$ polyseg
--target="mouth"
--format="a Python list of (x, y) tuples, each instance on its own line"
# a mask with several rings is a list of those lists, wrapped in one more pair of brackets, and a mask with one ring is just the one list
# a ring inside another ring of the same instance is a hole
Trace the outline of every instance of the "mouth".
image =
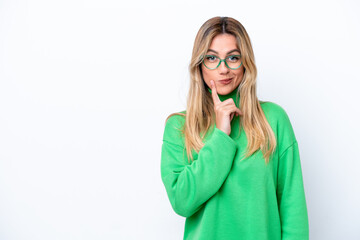
[(220, 83), (225, 84), (229, 84), (232, 80), (234, 78), (229, 78), (225, 79), (219, 80)]

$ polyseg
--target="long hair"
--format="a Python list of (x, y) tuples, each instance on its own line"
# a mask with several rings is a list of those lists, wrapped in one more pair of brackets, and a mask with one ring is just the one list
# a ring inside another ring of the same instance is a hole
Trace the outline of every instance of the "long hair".
[(210, 129), (214, 127), (215, 120), (215, 116), (214, 106), (211, 94), (207, 89), (202, 73), (201, 66), (202, 61), (209, 48), (214, 37), (225, 33), (234, 35), (241, 53), (244, 69), (244, 74), (241, 82), (237, 90), (236, 97), (238, 100), (240, 94), (240, 103), (239, 107), (243, 115), (239, 115), (240, 132), (243, 127), (248, 141), (245, 158), (249, 157), (260, 148), (263, 154), (266, 163), (268, 163), (271, 155), (274, 153), (276, 146), (276, 139), (271, 127), (267, 121), (256, 94), (256, 85), (257, 69), (255, 63), (255, 59), (250, 39), (245, 29), (241, 23), (235, 19), (230, 17), (215, 17), (206, 21), (200, 28), (196, 36), (193, 48), (191, 61), (189, 65), (190, 79), (190, 86), (187, 98), (187, 104), (186, 113), (173, 113), (168, 116), (165, 122), (173, 115), (181, 115), (185, 117), (185, 122), (181, 130), (185, 137), (185, 146), (188, 159), (193, 161), (192, 150), (198, 153), (204, 145), (203, 139)]

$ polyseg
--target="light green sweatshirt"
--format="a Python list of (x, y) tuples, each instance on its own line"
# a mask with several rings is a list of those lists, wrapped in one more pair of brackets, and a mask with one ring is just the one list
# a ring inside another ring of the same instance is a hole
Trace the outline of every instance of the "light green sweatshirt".
[[(242, 128), (239, 136), (239, 116), (234, 116), (231, 125), (231, 132), (229, 136), (215, 126), (205, 139), (203, 148), (197, 153), (193, 151), (194, 161), (189, 164), (184, 145), (184, 139), (179, 130), (183, 125), (185, 121), (184, 117), (177, 115), (170, 117), (166, 123), (163, 138), (161, 157), (161, 177), (173, 210), (180, 216), (186, 217), (183, 239), (198, 240), (309, 240), (309, 227), (307, 210), (298, 145), (289, 117), (282, 107), (272, 102), (260, 102), (265, 115), (276, 136), (277, 142), (276, 151), (267, 166), (260, 149), (251, 156), (242, 160), (246, 150), (247, 142), (246, 134)], [(230, 97), (236, 100), (236, 89), (227, 95), (219, 95), (220, 100), (223, 101)]]

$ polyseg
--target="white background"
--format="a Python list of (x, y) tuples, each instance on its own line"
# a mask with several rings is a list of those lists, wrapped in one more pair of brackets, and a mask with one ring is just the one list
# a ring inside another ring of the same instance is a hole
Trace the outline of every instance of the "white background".
[(165, 118), (171, 113), (185, 110), (189, 81), (188, 66), (195, 36), (202, 23), (213, 16), (232, 16), (245, 26), (252, 41), (258, 72), (258, 96), (260, 100), (271, 101), (281, 105), (289, 115), (299, 144), (309, 217), (311, 240), (360, 240), (360, 201), (359, 112), (360, 5), (359, 1), (217, 1), (120, 1), (70, 0), (60, 1), (36, 0), (30, 1), (0, 0), (0, 240), (143, 239), (182, 239), (185, 218), (177, 215), (172, 209), (160, 176), (160, 157)]

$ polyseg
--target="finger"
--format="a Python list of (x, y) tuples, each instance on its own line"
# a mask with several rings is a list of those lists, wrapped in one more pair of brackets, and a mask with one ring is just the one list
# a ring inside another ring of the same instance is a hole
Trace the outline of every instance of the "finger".
[(216, 83), (212, 80), (210, 81), (212, 93), (212, 97), (214, 104), (222, 103), (221, 102), (221, 100), (220, 100), (218, 95), (217, 92), (215, 84)]
[(234, 113), (231, 113), (230, 118), (230, 122), (233, 118), (234, 116)]
[(222, 105), (226, 106), (227, 105), (231, 105), (235, 106), (235, 103), (233, 99), (231, 98), (229, 98), (227, 99), (223, 101), (222, 100)]
[(233, 106), (229, 106), (224, 109), (227, 111), (229, 112), (227, 113), (233, 114), (237, 115), (235, 116), (243, 115), (243, 114), (240, 109), (235, 106), (231, 105)]
[(237, 116), (242, 115), (243, 115), (243, 114), (240, 109), (237, 108), (235, 109), (236, 113)]
[(235, 116), (243, 115), (242, 111), (237, 107), (234, 105), (233, 104), (231, 110), (237, 115)]

